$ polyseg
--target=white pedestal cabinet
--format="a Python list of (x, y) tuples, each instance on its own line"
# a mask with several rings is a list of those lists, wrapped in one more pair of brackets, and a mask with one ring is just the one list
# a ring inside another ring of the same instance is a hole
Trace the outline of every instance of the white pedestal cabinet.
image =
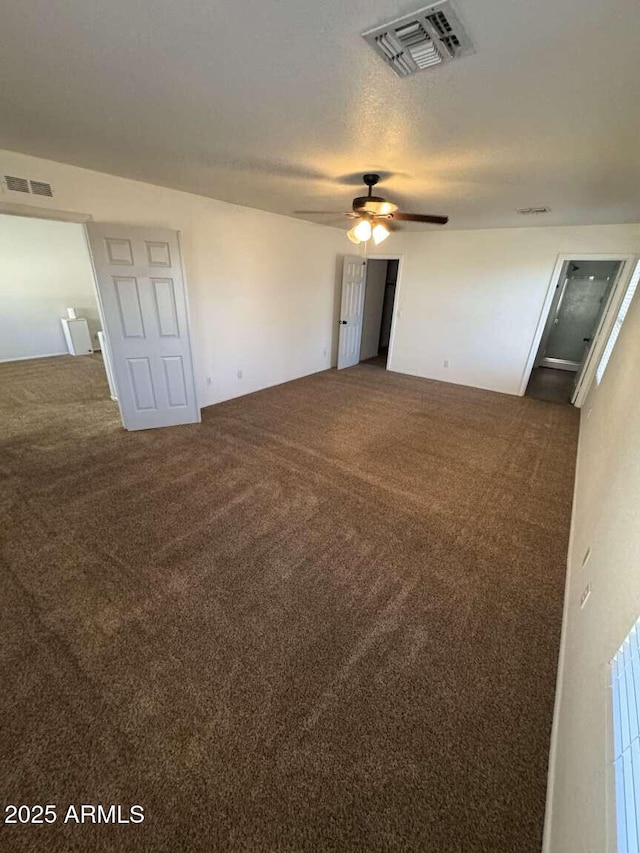
[(62, 317), (61, 322), (70, 355), (81, 355), (93, 353), (93, 349), (90, 335), (87, 320), (83, 318), (70, 319)]

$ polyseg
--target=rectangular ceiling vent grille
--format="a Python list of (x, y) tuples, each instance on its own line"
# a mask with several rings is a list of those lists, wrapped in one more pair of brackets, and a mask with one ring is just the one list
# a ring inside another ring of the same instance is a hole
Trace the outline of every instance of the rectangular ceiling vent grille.
[(27, 179), (18, 177), (5, 175), (5, 184), (7, 189), (15, 192), (28, 193), (30, 192), (28, 180)]
[(400, 77), (406, 77), (425, 69), (457, 59), (473, 52), (473, 46), (449, 0), (445, 0), (364, 33), (363, 37), (371, 46)]
[(51, 185), (45, 182), (30, 180), (25, 178), (8, 175), (4, 175), (4, 186), (7, 191), (38, 195), (38, 196), (53, 197), (53, 193)]
[(51, 185), (49, 183), (37, 181), (30, 180), (30, 187), (33, 194), (42, 196), (51, 197), (53, 196)]
[(540, 206), (536, 207), (519, 208), (515, 211), (522, 215), (536, 215), (549, 213), (551, 209), (547, 206)]

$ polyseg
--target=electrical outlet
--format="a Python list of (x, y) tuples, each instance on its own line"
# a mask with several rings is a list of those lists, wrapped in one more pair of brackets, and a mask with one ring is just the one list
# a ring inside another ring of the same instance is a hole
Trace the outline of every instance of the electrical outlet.
[(243, 377), (243, 370), (241, 369), (240, 368), (237, 372), (237, 377), (238, 379), (242, 379)]
[(323, 355), (326, 356), (327, 354), (327, 349), (325, 346), (323, 350)]
[(591, 585), (589, 582), (584, 589), (580, 601), (580, 609), (584, 609), (591, 594)]
[(447, 368), (449, 367), (449, 360), (447, 359), (445, 359), (443, 365), (444, 363), (444, 367)]
[(207, 386), (211, 386), (212, 384), (212, 378), (209, 376), (206, 377), (206, 382)]

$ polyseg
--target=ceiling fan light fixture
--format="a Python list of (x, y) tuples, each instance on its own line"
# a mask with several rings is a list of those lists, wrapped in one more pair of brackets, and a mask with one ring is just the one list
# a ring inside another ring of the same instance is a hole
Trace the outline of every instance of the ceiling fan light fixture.
[[(398, 211), (398, 206), (379, 196), (373, 196), (372, 191), (373, 187), (379, 182), (380, 175), (371, 173), (363, 174), (363, 180), (368, 189), (368, 195), (356, 197), (352, 201), (352, 210), (344, 213), (353, 221), (352, 227), (348, 230), (347, 235), (350, 241), (355, 244), (366, 243), (372, 238), (377, 246), (388, 237), (392, 230), (388, 223), (390, 220), (399, 221), (418, 222), (433, 225), (446, 225), (449, 217), (426, 214), (411, 214)], [(315, 212), (298, 210), (296, 214), (307, 214)], [(328, 211), (314, 211), (318, 213), (336, 213)]]
[(372, 233), (373, 239), (375, 244), (378, 245), (386, 239), (390, 234), (388, 227), (382, 223), (377, 223), (373, 228)]
[(352, 229), (355, 237), (357, 237), (359, 241), (364, 242), (368, 241), (372, 235), (372, 228), (370, 223), (367, 219), (363, 219)]
[(347, 232), (347, 236), (350, 241), (357, 245), (362, 242), (355, 232), (356, 232), (357, 225), (355, 225)]

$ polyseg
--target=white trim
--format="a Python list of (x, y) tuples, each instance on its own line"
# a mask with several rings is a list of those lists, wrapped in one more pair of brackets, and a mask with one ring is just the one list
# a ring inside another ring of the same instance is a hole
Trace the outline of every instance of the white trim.
[(617, 853), (617, 822), (614, 765), (613, 718), (611, 672), (610, 660), (602, 662), (604, 684), (602, 694), (605, 705), (604, 715), (606, 720), (605, 731), (605, 757), (603, 770), (604, 776), (605, 800), (605, 849), (604, 853)]
[(36, 355), (25, 356), (13, 358), (4, 359), (0, 359), (0, 363), (6, 363), (22, 361), (27, 360), (32, 360), (44, 358), (57, 357), (59, 356), (70, 355), (68, 351), (60, 351), (62, 352), (47, 353)]
[[(97, 272), (95, 266), (89, 235), (85, 221), (83, 225), (86, 247), (92, 272), (92, 281), (94, 293), (98, 309), (98, 313), (105, 346), (108, 351), (108, 357), (112, 365), (113, 363), (108, 329), (104, 319), (104, 312), (100, 294), (97, 284)], [(115, 393), (115, 397), (111, 396), (112, 401), (117, 402), (121, 419), (122, 426), (126, 429), (122, 410), (119, 399), (120, 394), (115, 374), (112, 370), (112, 377)]]
[[(528, 384), (542, 336), (545, 328), (557, 285), (565, 263), (572, 261), (617, 261), (623, 263), (615, 286), (611, 292), (618, 292), (620, 282), (623, 277), (622, 272), (628, 270), (628, 265), (635, 256), (624, 253), (595, 253), (576, 252), (558, 254), (532, 341), (518, 392), (520, 396), (524, 395)], [(583, 375), (577, 391), (581, 391), (587, 379), (590, 387), (594, 372), (589, 366), (589, 376), (587, 376), (587, 370), (583, 370)], [(609, 303), (601, 321), (600, 329), (602, 329), (604, 322), (608, 322), (612, 302), (610, 297)], [(574, 405), (580, 408), (586, 396), (586, 392), (580, 395), (580, 400), (574, 395)], [(587, 361), (589, 363), (597, 343), (594, 339)]]
[(198, 380), (194, 361), (192, 328), (193, 329), (191, 318), (187, 279), (184, 261), (183, 245), (182, 240), (182, 232), (177, 230), (177, 238), (185, 299), (185, 304), (187, 319), (187, 323), (191, 369), (191, 373), (193, 381), (193, 386), (194, 398), (197, 411), (198, 423), (202, 422), (201, 408), (198, 396)]
[(83, 224), (94, 219), (91, 215), (72, 211), (66, 211), (55, 209), (50, 209), (33, 205), (19, 203), (0, 201), (0, 214), (59, 221), (72, 222)]
[(466, 382), (461, 380), (436, 378), (431, 374), (419, 373), (412, 370), (405, 369), (400, 372), (404, 375), (430, 380), (430, 381), (445, 384), (450, 384), (472, 389), (483, 390), (507, 396), (516, 396), (513, 392), (504, 390), (504, 388), (499, 388), (494, 386), (473, 384), (475, 385), (470, 385)]
[(576, 499), (580, 473), (581, 445), (583, 432), (580, 427), (579, 431), (573, 494), (570, 533), (568, 546), (562, 621), (557, 672), (548, 766), (544, 825), (543, 830), (542, 853), (552, 853), (551, 838), (554, 794), (557, 758), (559, 721), (562, 702), (562, 694), (568, 633), (570, 599), (571, 561), (575, 534), (577, 505)]
[(404, 260), (404, 255), (399, 255), (389, 259), (393, 260), (398, 259), (398, 268), (394, 296), (394, 300), (391, 325), (386, 367), (387, 370), (391, 370), (393, 363), (393, 356), (395, 345), (396, 334), (398, 323), (400, 300), (400, 292)]
[(395, 260), (399, 261), (396, 280), (392, 318), (386, 366), (386, 370), (392, 370), (392, 362), (398, 313), (400, 285), (404, 259), (404, 254), (395, 253), (395, 254), (376, 254), (367, 256), (366, 261), (375, 261), (380, 260), (384, 261)]
[(523, 373), (518, 393), (519, 396), (524, 396), (534, 364), (538, 349), (542, 338), (557, 285), (565, 262), (572, 259), (563, 255), (558, 255), (547, 289), (544, 301), (538, 318), (538, 322), (536, 327)]
[(578, 378), (574, 394), (571, 401), (576, 407), (581, 408), (586, 399), (595, 378), (597, 367), (618, 314), (619, 308), (624, 298), (635, 267), (635, 255), (629, 255), (618, 258), (622, 263), (615, 283), (611, 290), (608, 301), (595, 334), (581, 373)]
[(576, 391), (571, 402), (578, 407), (582, 406), (597, 376), (601, 361), (617, 321), (621, 306), (624, 301), (632, 279), (640, 262), (632, 256), (621, 267), (615, 284), (612, 290), (607, 307), (592, 344), (587, 360), (584, 365), (582, 373), (576, 386)]
[(579, 368), (579, 362), (577, 362), (565, 359), (550, 357), (545, 357), (539, 361), (539, 366), (548, 366), (553, 367), (556, 369), (563, 370), (570, 372), (577, 373)]

